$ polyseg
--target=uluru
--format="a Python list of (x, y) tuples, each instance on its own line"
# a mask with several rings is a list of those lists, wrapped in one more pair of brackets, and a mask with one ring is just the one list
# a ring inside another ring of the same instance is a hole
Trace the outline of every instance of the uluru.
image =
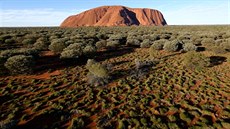
[(68, 27), (89, 26), (130, 26), (134, 25), (139, 26), (162, 26), (167, 25), (167, 23), (163, 15), (160, 11), (152, 9), (144, 8), (131, 8), (123, 6), (103, 6), (95, 8), (82, 12), (82, 13), (70, 16), (63, 21), (60, 26), (63, 27)]

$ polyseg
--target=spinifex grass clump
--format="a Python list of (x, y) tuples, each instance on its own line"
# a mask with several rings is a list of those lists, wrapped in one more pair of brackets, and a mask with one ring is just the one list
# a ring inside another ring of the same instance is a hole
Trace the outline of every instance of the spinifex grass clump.
[(186, 53), (184, 57), (183, 63), (185, 67), (192, 69), (202, 70), (203, 69), (206, 67), (210, 66), (210, 59), (204, 55), (204, 54), (193, 51), (189, 51), (191, 52)]
[(100, 86), (105, 84), (108, 83), (109, 79), (109, 71), (107, 67), (97, 62), (92, 59), (89, 59), (87, 62), (86, 67), (89, 71), (88, 76), (87, 74), (89, 84), (93, 85), (94, 86)]
[(18, 55), (11, 57), (8, 59), (7, 60), (4, 65), (11, 73), (12, 74), (29, 74), (33, 72), (34, 61), (33, 60), (32, 56)]

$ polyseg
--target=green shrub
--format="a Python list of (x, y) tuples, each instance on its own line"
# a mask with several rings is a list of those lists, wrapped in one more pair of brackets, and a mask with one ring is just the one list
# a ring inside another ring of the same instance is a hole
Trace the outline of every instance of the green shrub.
[(109, 76), (108, 75), (108, 70), (104, 66), (97, 62), (92, 59), (88, 59), (86, 66), (86, 67), (89, 71), (89, 72), (98, 77), (102, 77), (101, 78)]
[(193, 51), (191, 51), (189, 52), (184, 55), (183, 64), (186, 67), (192, 69), (196, 69), (201, 70), (205, 68), (206, 67), (210, 66), (210, 58), (206, 57), (204, 54)]
[(145, 39), (140, 45), (141, 48), (149, 48), (151, 45), (151, 41), (149, 39)]
[(163, 49), (170, 52), (174, 52), (180, 50), (181, 49), (182, 43), (181, 42), (177, 40), (172, 40), (174, 41), (169, 41), (165, 42), (164, 47), (163, 45)]
[(106, 47), (109, 49), (114, 49), (118, 47), (119, 47), (120, 44), (119, 41), (107, 41)]
[(5, 60), (13, 56), (17, 55), (21, 55), (32, 56), (37, 57), (39, 52), (35, 49), (22, 48), (20, 49), (15, 49), (9, 50), (5, 50), (0, 53), (0, 58), (5, 59)]
[(169, 40), (162, 39), (160, 40), (158, 40), (153, 43), (150, 48), (153, 50), (163, 50), (164, 43), (168, 41)]
[(38, 39), (37, 40), (33, 45), (34, 48), (38, 50), (47, 50), (50, 43), (47, 37), (42, 37)]
[(37, 49), (38, 50), (47, 50), (48, 48), (48, 46), (45, 42), (41, 41), (37, 41), (33, 44), (33, 48)]
[(82, 44), (76, 43), (75, 43), (73, 44), (71, 44), (62, 51), (61, 54), (60, 58), (65, 59), (72, 59), (70, 58), (74, 59), (78, 58), (83, 55), (82, 45), (81, 47)]
[(140, 41), (137, 39), (127, 39), (126, 45), (129, 46), (140, 46)]
[(196, 51), (197, 50), (197, 46), (196, 46), (192, 43), (186, 43), (183, 45), (183, 49), (185, 52), (192, 51)]
[(171, 35), (169, 34), (161, 34), (160, 37), (160, 39), (170, 39), (171, 37)]
[(111, 35), (107, 41), (118, 41), (120, 45), (121, 44), (124, 44), (126, 39), (124, 38), (126, 37), (121, 34), (117, 34), (115, 35)]
[(11, 57), (8, 59), (7, 60), (4, 65), (11, 73), (12, 74), (29, 74), (33, 72), (34, 61), (32, 57), (33, 56), (17, 55), (12, 57)]
[(96, 45), (97, 49), (101, 49), (106, 47), (106, 40), (101, 40), (97, 42), (96, 41)]
[(86, 67), (89, 71), (88, 76), (88, 80), (89, 84), (96, 86), (103, 85), (107, 83), (108, 83), (109, 75), (109, 73), (108, 68), (103, 65), (101, 65), (101, 64), (97, 62), (92, 59), (88, 59), (86, 66)]
[(135, 59), (135, 70), (132, 71), (131, 76), (135, 78), (141, 78), (149, 72), (151, 68), (155, 66), (156, 64), (156, 62), (151, 60), (142, 60), (142, 61), (138, 59)]
[(12, 39), (6, 39), (5, 42), (7, 44), (12, 44), (16, 42), (15, 40), (11, 38)]
[(197, 36), (192, 37), (192, 40), (191, 40), (194, 45), (203, 45), (201, 44), (202, 40), (202, 39)]
[(27, 45), (31, 45), (35, 43), (36, 41), (36, 39), (32, 39), (34, 38), (30, 39), (24, 39), (22, 42), (22, 44)]
[(66, 44), (66, 41), (61, 39), (56, 39), (58, 40), (53, 40), (49, 46), (48, 49), (49, 47), (49, 51), (50, 50), (57, 54), (60, 54), (63, 50), (65, 48), (69, 45)]
[(9, 39), (13, 36), (6, 34), (2, 35), (0, 37), (0, 43), (5, 43), (6, 38), (7, 39)]
[(95, 47), (91, 45), (88, 45), (84, 47), (83, 52), (84, 55), (89, 55), (95, 53), (97, 51), (96, 47)]

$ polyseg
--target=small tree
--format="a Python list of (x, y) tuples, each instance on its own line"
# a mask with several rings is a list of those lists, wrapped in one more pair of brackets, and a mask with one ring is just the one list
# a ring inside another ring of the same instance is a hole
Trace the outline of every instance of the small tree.
[(8, 59), (7, 60), (4, 65), (12, 74), (29, 74), (33, 72), (34, 61), (32, 57), (33, 56), (17, 55), (12, 57), (11, 57)]

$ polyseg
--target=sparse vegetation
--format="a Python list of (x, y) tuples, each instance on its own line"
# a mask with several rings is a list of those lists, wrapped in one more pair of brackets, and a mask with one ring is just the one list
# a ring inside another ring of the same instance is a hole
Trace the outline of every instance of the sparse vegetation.
[[(0, 128), (36, 128), (40, 129), (47, 128), (145, 128), (229, 128), (229, 86), (230, 82), (229, 75), (230, 67), (229, 42), (229, 26), (225, 26), (175, 26), (153, 27), (138, 26), (124, 27), (80, 27), (72, 29), (66, 28), (1, 28), (0, 37)], [(28, 45), (21, 43), (26, 39), (34, 39), (34, 42)], [(107, 48), (107, 42), (111, 43), (116, 42), (115, 47)], [(148, 43), (150, 43), (151, 48), (145, 48)], [(165, 43), (169, 43), (167, 47), (164, 47)], [(30, 74), (28, 75), (18, 75), (20, 74)], [(33, 73), (28, 72), (32, 69)], [(197, 50), (195, 52), (194, 44)], [(9, 40), (13, 39), (14, 43)], [(182, 52), (186, 49), (186, 53)]]

